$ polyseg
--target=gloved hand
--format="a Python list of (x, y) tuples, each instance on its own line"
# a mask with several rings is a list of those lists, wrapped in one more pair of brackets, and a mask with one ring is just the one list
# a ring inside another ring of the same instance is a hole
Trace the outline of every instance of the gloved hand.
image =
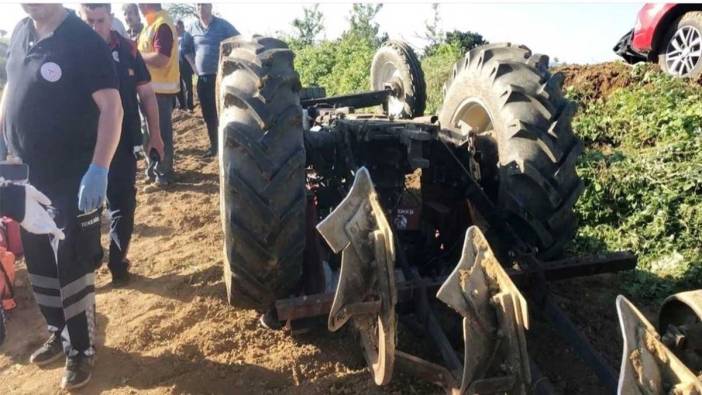
[(108, 169), (95, 164), (91, 164), (88, 170), (83, 177), (80, 184), (78, 199), (78, 207), (80, 211), (87, 212), (92, 211), (100, 207), (103, 203), (106, 197), (108, 178)]
[(49, 213), (47, 209), (51, 204), (51, 200), (45, 195), (29, 184), (24, 184), (25, 194), (25, 208), (24, 219), (19, 223), (27, 232), (35, 234), (50, 234), (59, 240), (63, 240), (65, 237), (64, 233), (58, 228), (54, 220)]

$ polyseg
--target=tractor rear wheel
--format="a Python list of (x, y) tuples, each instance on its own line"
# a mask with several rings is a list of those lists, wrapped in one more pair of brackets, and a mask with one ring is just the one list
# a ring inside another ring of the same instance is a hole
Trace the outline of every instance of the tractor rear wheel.
[(220, 118), (219, 144), (221, 148), (220, 161), (221, 213), (225, 238), (225, 256), (224, 273), (229, 303), (264, 311), (271, 308), (276, 298), (287, 297), (297, 289), (302, 272), (302, 260), (305, 241), (305, 154), (299, 97), (300, 81), (293, 67), (293, 53), (284, 42), (276, 39), (256, 36), (250, 40), (240, 37), (229, 39), (222, 44), (219, 69), (218, 98)]
[(548, 56), (532, 54), (527, 47), (508, 44), (492, 44), (473, 49), (454, 65), (452, 77), (445, 87), (445, 98), (439, 117), (441, 127), (448, 130), (441, 136), (446, 140), (462, 145), (471, 137), (479, 154), (481, 175), (480, 182), (512, 227), (525, 242), (537, 248), (541, 258), (554, 257), (575, 234), (577, 223), (573, 207), (584, 187), (575, 170), (576, 161), (582, 150), (582, 145), (574, 135), (570, 124), (576, 106), (562, 96), (563, 75), (559, 73), (551, 75), (548, 70)]

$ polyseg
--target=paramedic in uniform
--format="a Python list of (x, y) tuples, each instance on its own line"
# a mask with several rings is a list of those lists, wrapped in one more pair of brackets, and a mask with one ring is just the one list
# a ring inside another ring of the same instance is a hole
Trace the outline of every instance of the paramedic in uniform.
[(56, 222), (66, 235), (60, 244), (55, 236), (39, 235), (23, 231), (22, 236), (28, 273), (36, 300), (47, 323), (50, 335), (48, 341), (31, 355), (30, 361), (38, 365), (44, 365), (65, 356), (66, 363), (61, 385), (64, 389), (80, 388), (91, 379), (94, 354), (95, 306), (94, 269), (103, 256), (100, 241), (100, 209), (106, 197), (109, 164), (119, 141), (123, 112), (119, 94), (117, 77), (109, 47), (91, 28), (59, 4), (22, 4), (28, 16), (16, 26), (10, 40), (7, 62), (7, 81), (0, 110), (0, 123), (9, 155), (16, 157), (29, 166), (29, 182), (51, 200), (56, 210)]
[(118, 76), (120, 95), (124, 112), (120, 141), (110, 167), (108, 184), (107, 199), (111, 222), (108, 267), (112, 275), (112, 283), (116, 288), (128, 284), (130, 263), (127, 256), (134, 226), (134, 218), (136, 206), (136, 184), (137, 161), (134, 151), (136, 147), (141, 147), (142, 140), (139, 110), (139, 100), (142, 104), (150, 131), (146, 149), (147, 153), (154, 149), (162, 158), (164, 146), (160, 131), (157, 99), (150, 83), (150, 76), (145, 64), (135, 44), (111, 29), (111, 7), (109, 3), (81, 4), (80, 14), (83, 20), (96, 31), (109, 46)]

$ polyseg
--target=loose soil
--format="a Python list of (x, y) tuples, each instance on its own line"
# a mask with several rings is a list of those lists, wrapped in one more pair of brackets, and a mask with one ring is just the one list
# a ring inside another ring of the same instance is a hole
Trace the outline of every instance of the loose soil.
[[(175, 114), (177, 183), (167, 191), (143, 192), (145, 185), (140, 179), (135, 232), (130, 254), (133, 276), (127, 288), (113, 289), (110, 285), (110, 274), (104, 266), (97, 273), (98, 351), (93, 380), (80, 394), (119, 394), (130, 393), (165, 394), (195, 393), (200, 394), (269, 394), (442, 393), (438, 388), (396, 370), (392, 384), (381, 388), (375, 386), (366, 370), (360, 347), (351, 331), (343, 329), (337, 333), (327, 333), (326, 324), (302, 336), (261, 329), (254, 311), (237, 309), (227, 305), (222, 277), (222, 230), (219, 219), (218, 168), (216, 161), (200, 158), (207, 148), (205, 127), (200, 118), (179, 112)], [(0, 350), (0, 394), (61, 394), (57, 387), (64, 369), (60, 362), (41, 369), (28, 363), (29, 354), (46, 339), (45, 325), (32, 296), (24, 266), (20, 263), (17, 288), (18, 308), (10, 313), (8, 325), (9, 338)], [(587, 336), (597, 340), (595, 344), (617, 370), (621, 345), (614, 308), (616, 282), (609, 276), (582, 281), (572, 281), (556, 289), (558, 303), (574, 313), (576, 322)], [(558, 392), (590, 394), (603, 393), (596, 378), (549, 329), (536, 321), (529, 345), (535, 359), (550, 378)], [(398, 348), (436, 360), (430, 340), (401, 326)]]

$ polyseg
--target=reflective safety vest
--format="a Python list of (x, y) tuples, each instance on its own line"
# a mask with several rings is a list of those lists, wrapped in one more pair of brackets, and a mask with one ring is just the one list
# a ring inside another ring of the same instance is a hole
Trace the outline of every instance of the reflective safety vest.
[(179, 92), (180, 88), (180, 75), (179, 64), (178, 41), (175, 35), (175, 29), (172, 20), (166, 11), (161, 10), (152, 15), (147, 16), (147, 24), (139, 35), (137, 45), (139, 50), (142, 54), (156, 52), (153, 44), (156, 33), (161, 25), (166, 24), (170, 29), (173, 39), (173, 43), (168, 63), (165, 67), (156, 67), (146, 64), (151, 76), (151, 83), (154, 89), (157, 94), (174, 94)]

